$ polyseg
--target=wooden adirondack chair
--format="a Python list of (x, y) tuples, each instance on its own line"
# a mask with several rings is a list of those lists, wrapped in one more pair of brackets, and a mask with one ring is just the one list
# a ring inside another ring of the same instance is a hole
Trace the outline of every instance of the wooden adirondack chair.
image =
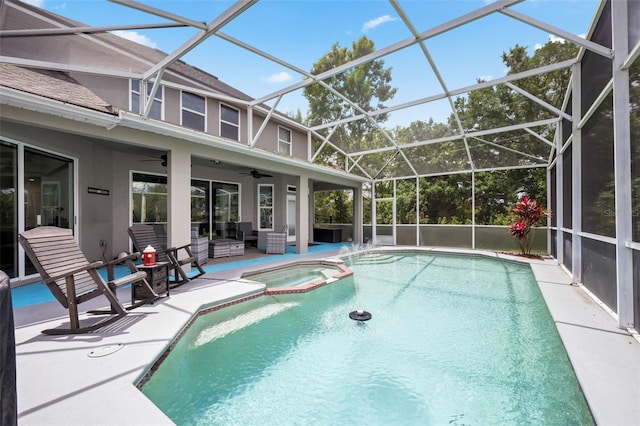
[[(170, 273), (173, 270), (173, 278), (170, 283), (175, 286), (180, 285), (190, 280), (183, 268), (183, 265), (191, 264), (193, 267), (197, 268), (199, 272), (191, 278), (195, 278), (204, 274), (205, 272), (200, 264), (196, 255), (191, 251), (190, 244), (178, 247), (170, 247), (168, 248), (161, 244), (153, 227), (149, 225), (141, 224), (135, 224), (128, 228), (128, 233), (134, 245), (138, 251), (142, 251), (149, 245), (156, 250), (156, 261), (169, 262)], [(183, 258), (180, 258), (181, 253), (187, 256)]]
[[(86, 258), (73, 238), (71, 230), (50, 226), (42, 226), (20, 233), (19, 241), (44, 282), (58, 301), (69, 310), (70, 328), (66, 329), (59, 328), (44, 330), (43, 334), (76, 334), (94, 331), (125, 316), (129, 310), (146, 303), (150, 303), (158, 297), (146, 280), (146, 272), (136, 270), (133, 259), (137, 259), (138, 253), (106, 263), (100, 261), (91, 263)], [(111, 309), (104, 311), (88, 311), (88, 313), (110, 314), (109, 318), (81, 328), (78, 313), (78, 305), (103, 294), (110, 301)], [(135, 283), (142, 285), (148, 298), (126, 307), (119, 302), (114, 291), (119, 287)], [(124, 264), (129, 267), (130, 274), (117, 279), (113, 277), (113, 265)], [(103, 267), (108, 267), (108, 280), (104, 280), (97, 270)]]

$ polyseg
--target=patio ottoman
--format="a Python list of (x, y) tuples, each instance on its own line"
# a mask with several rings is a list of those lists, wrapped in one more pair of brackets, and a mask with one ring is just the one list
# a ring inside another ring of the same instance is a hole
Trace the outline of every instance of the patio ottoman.
[(232, 240), (229, 242), (229, 246), (230, 256), (244, 256), (245, 248), (245, 243), (242, 241)]
[(234, 256), (243, 256), (245, 248), (244, 242), (236, 240), (223, 238), (224, 239), (216, 239), (209, 241), (209, 257), (216, 258)]
[(230, 243), (225, 239), (215, 239), (209, 241), (208, 245), (209, 257), (211, 258), (230, 257)]

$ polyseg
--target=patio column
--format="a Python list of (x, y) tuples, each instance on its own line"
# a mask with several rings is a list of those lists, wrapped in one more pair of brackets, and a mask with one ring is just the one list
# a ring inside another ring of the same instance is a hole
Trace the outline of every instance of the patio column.
[(613, 60), (613, 107), (615, 191), (616, 240), (616, 265), (618, 326), (623, 329), (634, 327), (633, 250), (626, 244), (632, 242), (632, 225), (631, 214), (632, 210), (631, 191), (631, 142), (629, 93), (629, 70), (622, 67), (629, 51), (628, 44), (628, 19), (627, 2), (623, 1), (611, 1), (612, 15), (613, 49), (615, 53)]
[(353, 219), (352, 240), (354, 243), (363, 242), (363, 204), (362, 185), (353, 188)]
[(377, 236), (376, 238), (377, 230), (376, 204), (375, 186), (375, 182), (373, 180), (370, 182), (371, 188), (371, 210), (372, 208), (371, 215), (372, 237), (371, 241), (373, 245), (377, 245)]
[(307, 176), (298, 176), (297, 184), (296, 199), (297, 208), (296, 217), (296, 223), (297, 227), (296, 232), (296, 253), (303, 254), (308, 252), (309, 234), (309, 213), (310, 197), (312, 196), (312, 192), (309, 187), (309, 180)]
[[(170, 247), (177, 247), (190, 244), (191, 212), (190, 206), (191, 204), (191, 156), (189, 152), (185, 150), (172, 150), (167, 152), (167, 171), (168, 193), (167, 201), (168, 207), (167, 216), (168, 214), (167, 245)], [(190, 265), (184, 265), (183, 269), (188, 273), (190, 269)], [(184, 250), (180, 255), (185, 256)]]

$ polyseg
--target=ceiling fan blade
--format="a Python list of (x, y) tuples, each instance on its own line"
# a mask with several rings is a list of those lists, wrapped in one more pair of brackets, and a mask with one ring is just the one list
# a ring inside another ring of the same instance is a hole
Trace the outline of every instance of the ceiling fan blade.
[(157, 162), (161, 162), (161, 165), (165, 167), (167, 166), (167, 156), (168, 155), (164, 154), (156, 158), (152, 159), (142, 159), (138, 161), (145, 162), (150, 162), (154, 161)]
[(262, 177), (272, 177), (272, 176), (264, 174), (260, 172), (256, 169), (255, 168), (247, 172), (239, 172), (239, 174), (244, 175), (249, 175), (256, 179), (258, 179)]

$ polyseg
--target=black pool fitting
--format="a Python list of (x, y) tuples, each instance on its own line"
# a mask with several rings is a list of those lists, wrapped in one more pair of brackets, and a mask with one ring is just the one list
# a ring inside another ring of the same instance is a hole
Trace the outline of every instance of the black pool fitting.
[(371, 313), (361, 310), (357, 310), (349, 313), (349, 318), (356, 321), (367, 321), (371, 319), (372, 317)]

